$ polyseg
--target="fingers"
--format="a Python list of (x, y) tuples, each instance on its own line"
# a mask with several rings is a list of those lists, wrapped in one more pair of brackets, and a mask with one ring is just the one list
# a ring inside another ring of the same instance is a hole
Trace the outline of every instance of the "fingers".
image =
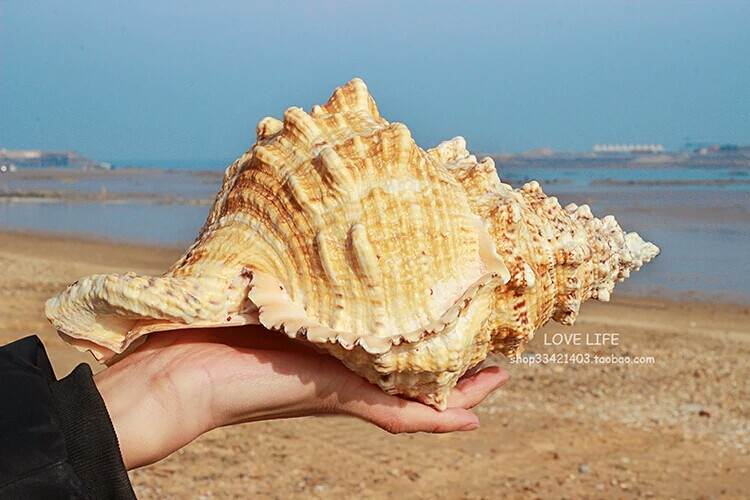
[(474, 430), (479, 427), (479, 419), (469, 409), (477, 405), (493, 391), (502, 386), (509, 378), (507, 371), (499, 367), (489, 367), (466, 379), (460, 381), (450, 394), (448, 400), (448, 409), (442, 412), (420, 403), (385, 394), (376, 387), (364, 381), (362, 386), (355, 389), (356, 398), (345, 399), (351, 390), (342, 389), (339, 403), (348, 412), (369, 421), (391, 433), (426, 432), (439, 433)]
[(357, 401), (348, 405), (347, 412), (353, 415), (368, 421), (392, 434), (421, 432), (440, 433), (475, 430), (479, 427), (478, 417), (469, 411), (459, 408), (451, 408), (441, 412), (421, 403), (387, 395), (381, 392), (383, 396), (374, 398), (382, 401), (374, 404), (370, 401)]
[(374, 424), (391, 433), (403, 433), (424, 432), (441, 433), (473, 430), (479, 427), (478, 417), (468, 410), (461, 408), (450, 408), (442, 412), (421, 403), (386, 394), (377, 387), (355, 375), (348, 384), (342, 385), (336, 395), (335, 411), (346, 413), (361, 418)]
[(509, 375), (507, 371), (499, 367), (491, 367), (484, 369), (468, 378), (460, 380), (456, 386), (451, 392), (448, 398), (448, 407), (469, 409), (474, 407), (483, 401), (489, 394), (503, 385), (509, 379)]

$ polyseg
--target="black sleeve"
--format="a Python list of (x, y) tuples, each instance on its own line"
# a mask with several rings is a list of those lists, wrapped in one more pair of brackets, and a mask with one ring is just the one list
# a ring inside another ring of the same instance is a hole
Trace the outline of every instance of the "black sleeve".
[(67, 377), (57, 381), (41, 341), (32, 335), (0, 348), (0, 499), (71, 498), (102, 499), (135, 498), (120, 452), (116, 435), (104, 403), (93, 381), (90, 367), (85, 364), (78, 365)]

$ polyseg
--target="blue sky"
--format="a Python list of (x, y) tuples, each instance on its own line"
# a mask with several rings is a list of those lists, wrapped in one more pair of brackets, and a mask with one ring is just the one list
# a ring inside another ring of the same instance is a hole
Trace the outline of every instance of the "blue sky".
[(587, 150), (597, 142), (658, 142), (673, 150), (687, 140), (750, 143), (750, 2), (418, 2), (277, 2), (184, 1), (134, 2), (0, 0), (0, 148), (72, 149), (102, 161), (217, 159), (229, 162), (251, 146), (256, 122), (267, 114), (280, 117), (286, 107), (324, 103), (334, 89), (356, 75), (365, 79), (386, 120), (406, 123), (421, 146), (428, 147), (461, 134), (476, 152), (519, 151), (548, 146), (560, 150)]

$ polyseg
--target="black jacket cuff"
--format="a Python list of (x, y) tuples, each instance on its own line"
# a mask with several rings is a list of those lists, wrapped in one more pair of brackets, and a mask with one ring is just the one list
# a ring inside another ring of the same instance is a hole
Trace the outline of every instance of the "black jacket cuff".
[(68, 376), (54, 383), (50, 387), (60, 420), (60, 426), (64, 436), (68, 452), (68, 459), (83, 485), (83, 490), (92, 498), (135, 498), (121, 455), (116, 434), (104, 402), (93, 381), (90, 366), (81, 363)]
[(87, 364), (78, 365), (67, 377), (57, 381), (41, 341), (33, 335), (0, 347), (0, 487), (0, 498), (22, 499), (50, 498), (135, 499), (121, 455), (116, 435), (104, 403), (93, 381), (91, 370)]

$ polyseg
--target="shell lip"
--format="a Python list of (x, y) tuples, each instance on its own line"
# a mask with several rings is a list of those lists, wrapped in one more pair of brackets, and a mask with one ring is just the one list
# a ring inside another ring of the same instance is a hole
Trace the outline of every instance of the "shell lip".
[(56, 326), (58, 335), (67, 343), (82, 352), (90, 351), (98, 363), (110, 365), (125, 357), (144, 342), (149, 334), (163, 331), (189, 329), (227, 327), (260, 324), (256, 312), (233, 314), (231, 321), (225, 322), (201, 320), (189, 323), (183, 323), (166, 320), (132, 320), (132, 326), (120, 342), (109, 342), (98, 337), (94, 337), (89, 333), (77, 333), (61, 326)]
[(473, 221), (478, 238), (479, 250), (480, 257), (485, 267), (494, 275), (500, 279), (504, 285), (510, 281), (510, 272), (505, 262), (497, 252), (497, 248), (487, 228), (487, 222), (479, 216), (475, 216)]
[(411, 332), (398, 332), (388, 336), (380, 337), (372, 334), (335, 330), (308, 316), (303, 307), (292, 300), (281, 282), (273, 276), (247, 267), (243, 271), (250, 279), (250, 290), (247, 297), (258, 307), (260, 323), (269, 330), (282, 331), (290, 338), (303, 339), (315, 344), (337, 344), (350, 351), (358, 346), (370, 354), (384, 354), (394, 345), (417, 342), (428, 336), (440, 333), (453, 326), (465, 310), (470, 307), (476, 297), (484, 293), (491, 293), (495, 287), (505, 283), (504, 277), (496, 272), (487, 272), (478, 279), (437, 319)]

